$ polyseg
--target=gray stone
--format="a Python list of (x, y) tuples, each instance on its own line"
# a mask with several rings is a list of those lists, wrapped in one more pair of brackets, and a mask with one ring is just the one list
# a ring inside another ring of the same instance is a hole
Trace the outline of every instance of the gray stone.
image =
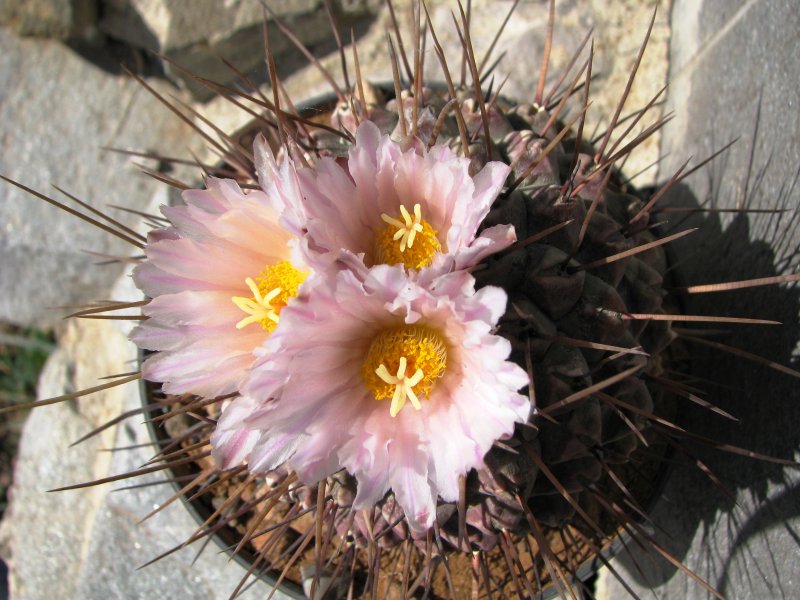
[(0, 0), (0, 25), (8, 27), (20, 35), (40, 37), (50, 37), (63, 40), (89, 36), (96, 22), (97, 16), (97, 0)]
[[(5, 557), (10, 566), (10, 588), (14, 598), (73, 598), (78, 582), (74, 575), (79, 569), (95, 516), (107, 491), (99, 488), (63, 493), (47, 493), (48, 489), (105, 476), (111, 462), (111, 455), (98, 450), (113, 443), (114, 436), (107, 432), (67, 451), (71, 443), (118, 412), (123, 404), (120, 387), (101, 397), (88, 396), (78, 401), (68, 401), (33, 411), (25, 425), (19, 447), (9, 509), (3, 521), (3, 536), (9, 556)], [(70, 326), (62, 341), (63, 346), (50, 357), (41, 376), (39, 398), (57, 396), (97, 384), (97, 377), (125, 370), (126, 346), (124, 337), (109, 323), (93, 323)]]
[[(5, 30), (0, 30), (0, 122), (4, 123), (0, 144), (0, 173), (27, 186), (70, 203), (50, 186), (55, 184), (128, 225), (137, 227), (142, 218), (109, 207), (113, 205), (140, 210), (146, 209), (143, 199), (149, 199), (159, 183), (137, 172), (128, 157), (100, 149), (105, 146), (157, 151), (165, 155), (186, 154), (187, 147), (198, 148), (192, 132), (135, 81), (123, 76), (113, 76), (84, 61), (66, 47), (55, 42), (20, 39)], [(0, 183), (0, 320), (43, 327), (57, 323), (64, 313), (50, 308), (107, 299), (109, 289), (123, 268), (119, 264), (98, 266), (91, 263), (105, 261), (86, 254), (87, 250), (105, 255), (128, 255), (139, 251), (130, 245), (39, 200), (5, 182)], [(166, 94), (169, 87), (154, 81), (155, 88)]]
[[(215, 94), (182, 70), (225, 84), (233, 81), (239, 77), (219, 59), (223, 57), (247, 75), (258, 68), (257, 78), (265, 79), (263, 28), (265, 10), (260, 0), (238, 0), (222, 3), (217, 0), (197, 0), (190, 2), (170, 2), (166, 0), (108, 0), (99, 28), (108, 34), (136, 46), (160, 53), (168, 59), (164, 64), (168, 74), (180, 81), (199, 99), (208, 100)], [(285, 0), (269, 3), (270, 9), (293, 30), (304, 44), (313, 49), (321, 45), (331, 50), (333, 40), (327, 15), (322, 0)], [(270, 44), (281, 73), (287, 73), (299, 64), (299, 53), (274, 24), (269, 24)], [(376, 11), (375, 2), (363, 0), (333, 3), (341, 28), (345, 32)]]
[[(729, 281), (796, 272), (800, 233), (795, 225), (800, 194), (796, 185), (800, 152), (800, 115), (797, 88), (800, 77), (800, 16), (793, 0), (727, 2), (723, 0), (676, 0), (672, 14), (671, 85), (667, 108), (678, 116), (663, 135), (661, 180), (666, 180), (690, 154), (698, 161), (738, 136), (740, 140), (727, 152), (691, 179), (667, 200), (675, 205), (788, 210), (787, 214), (712, 214), (681, 224), (681, 228), (700, 224), (704, 229), (677, 245), (676, 253), (687, 259), (680, 269), (687, 284)], [(800, 475), (796, 470), (699, 446), (691, 446), (692, 456), (703, 461), (732, 493), (736, 504), (683, 456), (679, 457), (685, 466), (675, 468), (652, 517), (661, 529), (654, 536), (673, 555), (728, 598), (796, 598), (800, 593), (797, 531), (800, 526)], [(800, 390), (795, 379), (757, 364), (690, 346), (697, 374), (725, 384), (707, 398), (741, 419), (737, 425), (703, 411), (686, 411), (685, 427), (702, 435), (782, 459), (797, 460), (799, 447)], [(721, 314), (776, 319), (784, 324), (778, 327), (732, 327), (729, 335), (714, 339), (796, 368), (800, 295), (796, 287), (772, 286), (750, 290), (692, 297), (687, 309), (695, 314)], [(635, 552), (618, 558), (613, 563), (640, 597), (677, 598), (708, 598), (707, 591), (665, 560)], [(604, 574), (604, 598), (620, 598), (626, 593), (608, 572)]]
[[(240, 29), (262, 25), (264, 13), (263, 4), (254, 0), (237, 0), (221, 3), (214, 0), (194, 0), (190, 2), (170, 2), (166, 0), (107, 0), (101, 26), (103, 30), (114, 37), (144, 48), (156, 51), (170, 52), (200, 43), (213, 44)], [(285, 1), (269, 5), (280, 17), (289, 18), (307, 14), (323, 6), (321, 0), (302, 0), (294, 2)], [(137, 21), (151, 37), (144, 37), (141, 30), (136, 30)]]

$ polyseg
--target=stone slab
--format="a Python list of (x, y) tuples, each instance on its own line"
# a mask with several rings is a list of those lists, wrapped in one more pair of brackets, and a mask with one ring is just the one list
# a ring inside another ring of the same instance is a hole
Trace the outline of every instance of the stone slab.
[[(139, 173), (127, 156), (101, 150), (105, 145), (185, 156), (188, 148), (198, 149), (192, 132), (135, 81), (100, 70), (57, 42), (16, 38), (14, 34), (0, 28), (0, 122), (4, 123), (0, 139), (0, 173), (48, 195), (60, 196), (50, 185), (57, 185), (100, 210), (108, 212), (127, 225), (136, 227), (142, 218), (109, 208), (113, 205), (140, 210), (161, 184)], [(103, 259), (92, 259), (86, 252), (126, 256), (132, 252), (131, 246), (2, 181), (0, 193), (0, 320), (46, 328), (58, 322), (64, 313), (49, 308), (105, 299), (122, 269), (122, 265), (92, 266)], [(158, 81), (152, 83), (162, 93), (174, 93), (174, 89)]]
[[(108, 432), (69, 451), (69, 445), (89, 430), (115, 414), (122, 407), (122, 397), (119, 388), (101, 397), (88, 396), (78, 401), (68, 401), (32, 411), (21, 437), (8, 510), (3, 521), (3, 534), (10, 571), (10, 591), (15, 598), (73, 598), (78, 582), (74, 575), (80, 565), (95, 515), (106, 492), (99, 488), (70, 493), (47, 493), (48, 489), (105, 476), (110, 465), (111, 455), (97, 451), (113, 442), (114, 437)], [(39, 388), (39, 398), (53, 397), (97, 384), (98, 372), (110, 373), (123, 372), (125, 354), (115, 357), (116, 351), (125, 350), (125, 339), (108, 322), (69, 327), (65, 334), (61, 348), (51, 355), (43, 371)], [(105, 352), (97, 353), (96, 347), (103, 347)]]
[[(199, 43), (212, 44), (233, 34), (238, 30), (255, 26), (261, 27), (264, 13), (263, 5), (255, 0), (237, 0), (221, 3), (216, 0), (194, 0), (190, 2), (171, 2), (167, 0), (107, 0), (104, 14), (101, 21), (101, 29), (116, 38), (146, 49), (167, 53)], [(285, 0), (281, 2), (270, 3), (270, 8), (279, 15), (290, 18), (299, 15), (304, 15), (323, 8), (322, 0)]]
[[(176, 2), (165, 0), (108, 0), (99, 26), (102, 31), (116, 39), (164, 56), (163, 65), (168, 75), (188, 88), (198, 100), (210, 100), (215, 93), (193, 79), (186, 71), (223, 84), (231, 83), (239, 77), (220, 58), (225, 59), (256, 80), (265, 81), (263, 25), (265, 10), (260, 0), (235, 0), (222, 3), (217, 0), (194, 0), (190, 2)], [(322, 0), (281, 0), (269, 3), (270, 10), (291, 28), (304, 45), (314, 51), (330, 52), (334, 47), (328, 17)], [(333, 1), (332, 6), (344, 32), (359, 26), (377, 10), (376, 2), (368, 0), (352, 0), (348, 2)], [(300, 54), (274, 23), (268, 25), (271, 47), (280, 71), (285, 74), (297, 66)]]

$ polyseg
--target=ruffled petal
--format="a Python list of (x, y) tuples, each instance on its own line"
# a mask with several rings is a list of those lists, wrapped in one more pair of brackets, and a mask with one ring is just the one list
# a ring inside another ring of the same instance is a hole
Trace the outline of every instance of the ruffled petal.
[(210, 440), (213, 449), (212, 456), (222, 469), (231, 469), (243, 463), (254, 448), (261, 435), (257, 430), (250, 430), (240, 427), (241, 423), (246, 416), (254, 410), (255, 403), (251, 398), (239, 397), (230, 402), (225, 406)]
[[(190, 393), (211, 397), (236, 392), (244, 382), (255, 359), (254, 353), (270, 335), (258, 322), (247, 324), (241, 329), (236, 326), (250, 314), (232, 301), (234, 297), (253, 298), (247, 279), (257, 281), (266, 268), (293, 257), (289, 234), (278, 226), (276, 214), (269, 208), (267, 195), (263, 191), (244, 192), (236, 181), (209, 177), (205, 190), (186, 190), (183, 194), (185, 206), (164, 207), (162, 212), (170, 221), (170, 226), (150, 233), (145, 248), (146, 260), (134, 269), (134, 283), (152, 299), (141, 311), (149, 318), (133, 331), (132, 339), (143, 348), (158, 352), (143, 361), (143, 376), (161, 382), (164, 392), (176, 394)], [(229, 439), (235, 440), (239, 449), (252, 445), (253, 437), (231, 433)]]
[(145, 350), (164, 351), (177, 350), (186, 345), (188, 340), (196, 340), (202, 337), (202, 331), (188, 326), (169, 326), (150, 320), (134, 328), (129, 337), (136, 345)]
[(149, 297), (154, 297), (164, 294), (178, 293), (187, 289), (199, 290), (216, 289), (204, 281), (183, 277), (168, 273), (149, 262), (145, 262), (136, 266), (133, 271), (134, 284)]
[(465, 269), (473, 265), (478, 264), (485, 258), (507, 248), (517, 241), (515, 230), (512, 225), (496, 225), (485, 230), (470, 244), (464, 247), (453, 255), (453, 268), (458, 270)]
[(232, 294), (228, 291), (220, 291), (206, 290), (200, 291), (184, 290), (174, 294), (164, 294), (154, 297), (143, 309), (143, 314), (162, 322), (178, 325), (201, 325), (211, 327), (223, 325), (229, 326), (243, 317), (243, 313), (232, 301)]
[(269, 207), (280, 215), (280, 223), (286, 230), (295, 235), (303, 235), (307, 219), (302, 199), (303, 195), (300, 184), (300, 179), (292, 161), (288, 158), (279, 166), (265, 137), (259, 133), (254, 144), (254, 151), (255, 165), (260, 185), (265, 193)]
[[(404, 510), (408, 524), (412, 531), (421, 533), (430, 528), (433, 522), (438, 491), (428, 479), (428, 468), (430, 447), (422, 442), (416, 434), (403, 431), (391, 440), (389, 447), (389, 456), (391, 467), (389, 478), (395, 497)], [(406, 411), (397, 417), (413, 422), (403, 424), (403, 430), (414, 426), (413, 420), (415, 416)]]
[(248, 468), (255, 473), (264, 474), (286, 463), (294, 454), (298, 446), (304, 441), (304, 437), (293, 431), (284, 432), (266, 432), (262, 434), (248, 457)]

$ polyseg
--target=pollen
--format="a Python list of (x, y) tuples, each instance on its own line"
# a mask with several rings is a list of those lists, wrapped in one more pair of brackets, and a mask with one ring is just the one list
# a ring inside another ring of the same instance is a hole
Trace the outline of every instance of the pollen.
[(447, 362), (447, 348), (442, 336), (435, 330), (425, 326), (411, 325), (383, 330), (373, 339), (362, 365), (361, 375), (366, 387), (373, 395), (376, 400), (392, 399), (389, 410), (391, 416), (395, 417), (405, 405), (408, 400), (417, 411), (422, 408), (420, 399), (427, 399), (439, 378), (444, 375)]
[(296, 269), (289, 261), (281, 261), (273, 265), (267, 265), (259, 277), (255, 280), (249, 277), (244, 280), (251, 293), (251, 297), (232, 297), (233, 303), (248, 315), (236, 324), (236, 329), (241, 329), (253, 323), (260, 323), (262, 328), (272, 332), (278, 324), (281, 310), (291, 298), (296, 296), (299, 287), (307, 277), (307, 273)]
[(378, 233), (375, 239), (374, 248), (375, 264), (404, 264), (406, 268), (417, 269), (428, 266), (432, 263), (435, 255), (441, 251), (441, 245), (437, 237), (437, 233), (426, 220), (422, 218), (421, 205), (417, 203), (413, 208), (413, 216), (404, 206), (400, 205), (400, 215), (392, 217), (384, 213), (380, 216), (386, 224)]

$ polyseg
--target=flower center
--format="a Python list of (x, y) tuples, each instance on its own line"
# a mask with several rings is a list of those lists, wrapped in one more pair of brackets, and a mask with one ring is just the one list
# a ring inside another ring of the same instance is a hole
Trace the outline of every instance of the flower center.
[(289, 261), (281, 261), (273, 265), (267, 265), (261, 275), (255, 282), (252, 278), (248, 278), (244, 281), (252, 293), (252, 297), (233, 297), (231, 301), (243, 311), (249, 315), (238, 322), (236, 328), (241, 329), (253, 323), (260, 323), (263, 328), (272, 332), (278, 324), (280, 311), (291, 298), (296, 296), (299, 287), (307, 276), (307, 273), (297, 270)]
[(426, 220), (422, 219), (421, 212), (421, 206), (417, 203), (413, 207), (414, 212), (413, 217), (404, 206), (400, 205), (400, 215), (392, 217), (384, 213), (380, 216), (386, 224), (377, 234), (374, 245), (375, 263), (392, 265), (402, 263), (408, 268), (419, 269), (430, 265), (433, 261), (435, 254), (441, 250), (441, 246), (436, 236), (436, 232)]
[(411, 325), (383, 330), (372, 341), (362, 366), (361, 375), (367, 388), (378, 401), (391, 398), (390, 415), (395, 418), (408, 399), (416, 410), (421, 410), (420, 397), (427, 397), (438, 379), (444, 374), (447, 360), (447, 348), (441, 335), (433, 329), (423, 326)]

